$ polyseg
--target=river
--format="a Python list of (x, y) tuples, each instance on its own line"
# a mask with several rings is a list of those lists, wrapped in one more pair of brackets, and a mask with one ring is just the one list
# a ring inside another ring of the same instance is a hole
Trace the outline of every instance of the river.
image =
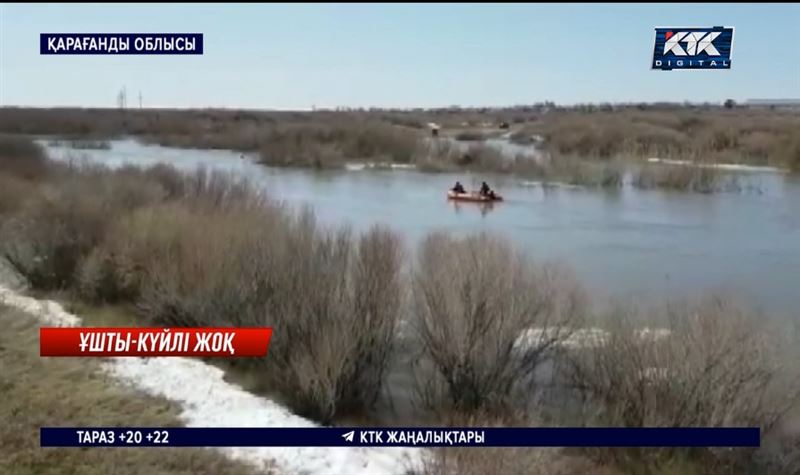
[[(324, 171), (269, 168), (255, 163), (251, 157), (228, 151), (175, 149), (125, 140), (112, 141), (110, 150), (73, 150), (41, 141), (53, 158), (62, 159), (79, 156), (107, 165), (168, 163), (182, 169), (193, 169), (199, 166), (230, 171), (255, 181), (274, 197), (294, 205), (310, 204), (325, 223), (347, 223), (360, 230), (376, 223), (387, 224), (404, 235), (409, 246), (432, 230), (448, 230), (456, 234), (490, 230), (506, 236), (537, 259), (558, 260), (570, 265), (591, 293), (603, 299), (613, 296), (648, 300), (697, 295), (704, 291), (731, 290), (748, 303), (772, 315), (798, 318), (800, 301), (800, 178), (766, 171), (741, 172), (748, 184), (753, 184), (761, 191), (709, 194), (640, 190), (627, 186), (613, 192), (566, 187), (541, 187), (516, 177), (467, 174), (432, 174), (403, 169), (388, 170), (356, 169)], [(445, 200), (445, 191), (458, 179), (470, 189), (485, 179), (507, 199), (489, 208), (473, 204), (452, 205)]]

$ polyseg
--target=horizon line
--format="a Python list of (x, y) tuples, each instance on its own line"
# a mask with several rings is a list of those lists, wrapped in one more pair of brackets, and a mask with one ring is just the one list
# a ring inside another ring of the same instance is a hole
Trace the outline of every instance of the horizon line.
[[(89, 110), (124, 110), (128, 111), (145, 110), (213, 110), (247, 111), (252, 112), (332, 112), (365, 111), (405, 111), (409, 112), (418, 111), (455, 110), (513, 110), (517, 109), (550, 107), (563, 108), (574, 108), (590, 106), (634, 107), (643, 105), (648, 106), (699, 106), (722, 105), (729, 99), (717, 101), (625, 101), (613, 102), (609, 101), (591, 102), (557, 103), (553, 101), (546, 101), (509, 105), (460, 105), (456, 104), (445, 106), (409, 106), (403, 107), (381, 106), (351, 106), (345, 105), (321, 107), (275, 108), (258, 108), (234, 106), (191, 106), (187, 107), (171, 106), (146, 106), (140, 107), (134, 106), (121, 108), (116, 106), (45, 105), (5, 104), (0, 105), (0, 109), (66, 109)], [(739, 101), (733, 100), (737, 105), (800, 105), (800, 98), (749, 98)]]

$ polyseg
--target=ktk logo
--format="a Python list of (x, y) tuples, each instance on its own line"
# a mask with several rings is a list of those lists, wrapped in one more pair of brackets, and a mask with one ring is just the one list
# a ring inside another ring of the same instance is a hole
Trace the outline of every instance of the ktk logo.
[[(678, 56), (693, 56), (705, 52), (711, 56), (720, 56), (720, 52), (714, 47), (713, 42), (721, 33), (713, 31), (708, 33), (698, 32), (680, 32), (674, 33), (668, 30), (665, 34), (665, 41), (663, 54), (672, 53)], [(687, 45), (685, 51), (680, 44), (682, 41)]]
[(656, 34), (653, 58), (652, 69), (668, 70), (679, 69), (730, 69), (733, 34), (733, 27), (723, 27), (701, 28), (694, 27), (690, 28), (656, 28)]

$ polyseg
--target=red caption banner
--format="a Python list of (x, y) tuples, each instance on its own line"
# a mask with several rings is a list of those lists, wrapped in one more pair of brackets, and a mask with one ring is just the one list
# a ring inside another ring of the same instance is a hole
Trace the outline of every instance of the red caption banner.
[(40, 331), (40, 356), (57, 357), (75, 356), (100, 357), (104, 356), (119, 357), (129, 356), (152, 357), (188, 356), (203, 357), (261, 357), (266, 356), (272, 332), (272, 328), (135, 328), (87, 327), (56, 328), (42, 327)]

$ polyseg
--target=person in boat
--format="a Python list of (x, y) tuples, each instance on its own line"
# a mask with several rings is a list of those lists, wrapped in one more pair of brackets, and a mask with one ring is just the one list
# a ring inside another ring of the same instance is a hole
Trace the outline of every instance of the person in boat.
[(486, 182), (484, 181), (482, 184), (479, 192), (481, 196), (487, 197), (491, 199), (495, 199), (496, 195), (494, 191), (490, 189), (490, 188)]
[(462, 194), (466, 192), (463, 186), (460, 182), (457, 181), (453, 188), (450, 190), (456, 193)]

